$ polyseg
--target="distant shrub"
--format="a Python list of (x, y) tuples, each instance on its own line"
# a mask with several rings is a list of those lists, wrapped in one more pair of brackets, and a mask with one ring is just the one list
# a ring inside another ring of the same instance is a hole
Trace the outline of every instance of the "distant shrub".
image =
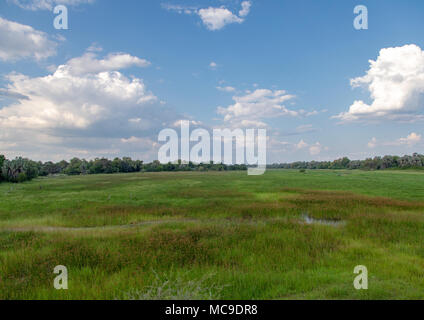
[(306, 170), (304, 169), (300, 169), (299, 172), (302, 173), (306, 173)]

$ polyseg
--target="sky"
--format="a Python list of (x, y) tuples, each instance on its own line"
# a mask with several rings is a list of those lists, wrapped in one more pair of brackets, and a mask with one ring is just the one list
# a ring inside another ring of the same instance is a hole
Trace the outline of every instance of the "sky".
[[(41, 161), (84, 158), (129, 156), (146, 161), (158, 159), (158, 133), (165, 128), (177, 128), (181, 120), (189, 120), (192, 128), (267, 129), (268, 163), (319, 160), (332, 160), (345, 156), (355, 159), (391, 154), (396, 155), (423, 153), (424, 89), (424, 2), (420, 0), (182, 0), (163, 1), (133, 0), (0, 0), (0, 153), (10, 158), (22, 156)], [(54, 7), (64, 4), (68, 12), (68, 29), (54, 29)], [(368, 29), (357, 30), (354, 26), (356, 5), (365, 5), (368, 11)]]

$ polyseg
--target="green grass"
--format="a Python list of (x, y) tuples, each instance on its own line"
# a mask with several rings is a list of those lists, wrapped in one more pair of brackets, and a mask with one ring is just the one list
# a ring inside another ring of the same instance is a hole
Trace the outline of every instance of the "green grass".
[[(268, 170), (264, 176), (247, 176), (246, 172), (172, 173), (147, 173), (43, 178), (17, 185), (0, 183), (0, 299), (215, 299), (424, 299), (424, 171), (328, 171)], [(69, 290), (57, 291), (53, 287), (55, 265), (66, 265), (69, 272)], [(369, 272), (369, 289), (358, 291), (353, 286), (355, 265), (366, 265)], [(306, 214), (311, 218), (343, 222), (339, 224), (306, 224), (303, 219)]]

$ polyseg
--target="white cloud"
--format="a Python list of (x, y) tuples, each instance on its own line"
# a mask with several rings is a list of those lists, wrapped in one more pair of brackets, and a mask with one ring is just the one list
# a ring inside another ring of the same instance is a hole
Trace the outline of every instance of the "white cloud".
[(166, 3), (163, 3), (161, 4), (162, 8), (163, 8), (169, 11), (174, 11), (180, 14), (193, 14), (197, 12), (198, 8), (199, 7), (193, 6), (188, 6), (178, 5)]
[[(395, 146), (399, 147), (402, 146), (406, 146), (411, 147), (421, 143), (422, 139), (421, 135), (414, 132), (413, 132), (408, 135), (408, 136), (404, 138), (400, 138), (394, 141), (388, 141), (380, 143), (380, 145), (385, 146)], [(370, 148), (374, 148), (378, 146), (379, 144), (376, 138), (374, 136), (368, 144), (369, 149)]]
[[(94, 72), (93, 68), (84, 73), (80, 70), (76, 72), (72, 63), (59, 66), (52, 74), (39, 77), (32, 77), (16, 73), (12, 73), (6, 76), (7, 85), (0, 89), (0, 94), (14, 101), (0, 110), (0, 144), (4, 153), (10, 157), (21, 155), (36, 159), (49, 160), (67, 159), (80, 154), (93, 157), (102, 156), (112, 157), (126, 155), (152, 160), (156, 158), (155, 146), (134, 138), (155, 140), (158, 129), (170, 125), (177, 117), (170, 109), (165, 111), (154, 94), (147, 89), (142, 79), (127, 77), (118, 70), (102, 70), (110, 69), (112, 65), (118, 68), (127, 66), (127, 63), (119, 63), (103, 64), (93, 57), (92, 62), (98, 72)], [(79, 61), (78, 58), (69, 61)]]
[(317, 143), (309, 147), (309, 151), (311, 155), (316, 156), (314, 155), (319, 155), (321, 153), (322, 149), (322, 145), (318, 142)]
[(374, 136), (368, 143), (368, 148), (371, 148), (372, 149), (376, 147), (377, 145), (377, 140)]
[(181, 119), (183, 120), (178, 120), (173, 123), (173, 127), (177, 128), (181, 128), (181, 125), (183, 121), (188, 121), (190, 126), (201, 126), (202, 124), (202, 122), (201, 121), (189, 120), (185, 120)]
[(228, 86), (224, 87), (218, 86), (217, 87), (216, 86), (217, 90), (225, 92), (234, 92), (236, 89), (234, 87)]
[(308, 147), (308, 145), (303, 139), (301, 140), (300, 140), (298, 144), (295, 145), (297, 149), (303, 149)]
[(263, 128), (267, 127), (267, 124), (261, 121), (251, 120), (242, 120), (240, 123), (242, 127), (247, 128)]
[(397, 140), (397, 142), (398, 144), (412, 146), (417, 144), (421, 142), (422, 136), (413, 132), (414, 133), (409, 134), (406, 138), (401, 138)]
[(210, 7), (208, 8), (199, 10), (198, 13), (202, 21), (207, 28), (212, 31), (219, 30), (226, 26), (227, 24), (238, 23), (242, 23), (244, 20), (233, 13), (224, 7), (218, 8)]
[(219, 7), (215, 7), (201, 8), (177, 5), (169, 4), (162, 4), (162, 7), (168, 10), (177, 12), (180, 14), (187, 14), (189, 15), (196, 14), (199, 16), (206, 28), (212, 31), (220, 30), (229, 24), (238, 23), (240, 24), (244, 22), (246, 17), (249, 13), (252, 4), (251, 1), (243, 1), (241, 5), (241, 9), (238, 14), (239, 15), (233, 13), (228, 9), (224, 6)]
[(327, 147), (323, 147), (320, 142), (316, 142), (316, 143), (311, 145), (307, 143), (302, 139), (296, 144), (294, 144), (294, 148), (297, 150), (309, 149), (308, 150), (310, 155), (314, 156), (319, 155), (322, 151), (323, 150), (328, 150), (328, 148)]
[(56, 54), (57, 43), (48, 39), (48, 35), (43, 32), (36, 30), (30, 26), (7, 20), (0, 17), (0, 60), (7, 61), (16, 61), (22, 59), (29, 58), (37, 60), (41, 60), (47, 58)]
[(97, 59), (97, 55), (92, 52), (86, 52), (83, 56), (71, 59), (67, 63), (70, 72), (75, 75), (87, 73), (97, 73), (107, 71), (119, 70), (127, 68), (134, 66), (141, 67), (146, 67), (150, 65), (149, 61), (124, 53), (113, 53), (108, 55), (103, 59)]
[(99, 52), (103, 51), (103, 48), (99, 45), (97, 43), (93, 43), (89, 46), (91, 47), (88, 47), (86, 51), (89, 52)]
[(123, 144), (137, 144), (138, 146), (151, 147), (155, 147), (159, 144), (157, 142), (149, 138), (143, 137), (138, 137), (132, 136), (128, 138), (122, 138), (120, 139)]
[(74, 75), (68, 65), (61, 65), (54, 74), (43, 77), (32, 78), (19, 74), (12, 74), (7, 77), (9, 81), (8, 90), (26, 97), (25, 99), (18, 98), (18, 102), (0, 110), (0, 125), (4, 127), (47, 128), (86, 128), (95, 122), (108, 117), (113, 117), (114, 113), (126, 108), (135, 108), (141, 104), (155, 100), (155, 96), (147, 90), (141, 79), (129, 79), (118, 72), (103, 72), (95, 74)]
[(342, 113), (335, 117), (345, 121), (377, 119), (405, 120), (410, 121), (424, 118), (422, 112), (424, 108), (424, 51), (416, 45), (406, 45), (401, 47), (387, 48), (381, 50), (376, 61), (370, 61), (370, 67), (365, 76), (350, 80), (353, 87), (363, 86), (369, 90), (372, 99), (372, 103), (368, 104), (361, 100), (355, 101), (350, 107), (348, 112)]
[(212, 69), (216, 69), (218, 66), (216, 62), (212, 61), (211, 63), (210, 61), (209, 67)]
[(96, 0), (11, 0), (11, 2), (17, 5), (23, 9), (35, 11), (38, 10), (47, 10), (51, 11), (56, 5), (60, 5), (60, 4), (68, 6), (76, 6), (82, 4), (89, 4), (94, 2)]
[(140, 118), (132, 118), (128, 120), (130, 123), (135, 123), (136, 124), (141, 122), (143, 120)]
[(315, 116), (321, 114), (319, 113), (324, 111), (319, 111), (315, 110), (309, 111), (302, 109), (301, 109), (297, 112), (301, 115), (307, 117)]
[(243, 1), (241, 5), (242, 7), (242, 8), (239, 12), (239, 16), (241, 17), (245, 17), (249, 14), (252, 3), (249, 1)]
[(236, 103), (225, 108), (218, 106), (217, 113), (224, 116), (224, 121), (232, 123), (234, 125), (241, 125), (243, 120), (254, 121), (259, 121), (268, 118), (273, 118), (281, 116), (295, 116), (299, 114), (295, 111), (289, 110), (284, 105), (284, 103), (294, 98), (294, 96), (288, 94), (283, 90), (276, 90), (274, 91), (266, 89), (258, 89), (252, 92), (248, 91), (244, 96), (234, 96), (233, 99)]

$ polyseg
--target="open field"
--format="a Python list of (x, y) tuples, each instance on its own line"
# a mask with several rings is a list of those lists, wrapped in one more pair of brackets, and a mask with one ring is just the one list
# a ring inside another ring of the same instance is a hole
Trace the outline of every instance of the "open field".
[[(0, 299), (147, 299), (151, 298), (216, 299), (424, 299), (424, 171), (311, 171), (269, 170), (264, 176), (248, 177), (245, 172), (173, 173), (147, 173), (41, 178), (18, 185), (0, 183)], [(53, 289), (53, 267), (64, 264), (69, 270), (69, 291)], [(366, 265), (369, 272), (369, 290), (355, 290), (353, 286), (355, 265)]]

